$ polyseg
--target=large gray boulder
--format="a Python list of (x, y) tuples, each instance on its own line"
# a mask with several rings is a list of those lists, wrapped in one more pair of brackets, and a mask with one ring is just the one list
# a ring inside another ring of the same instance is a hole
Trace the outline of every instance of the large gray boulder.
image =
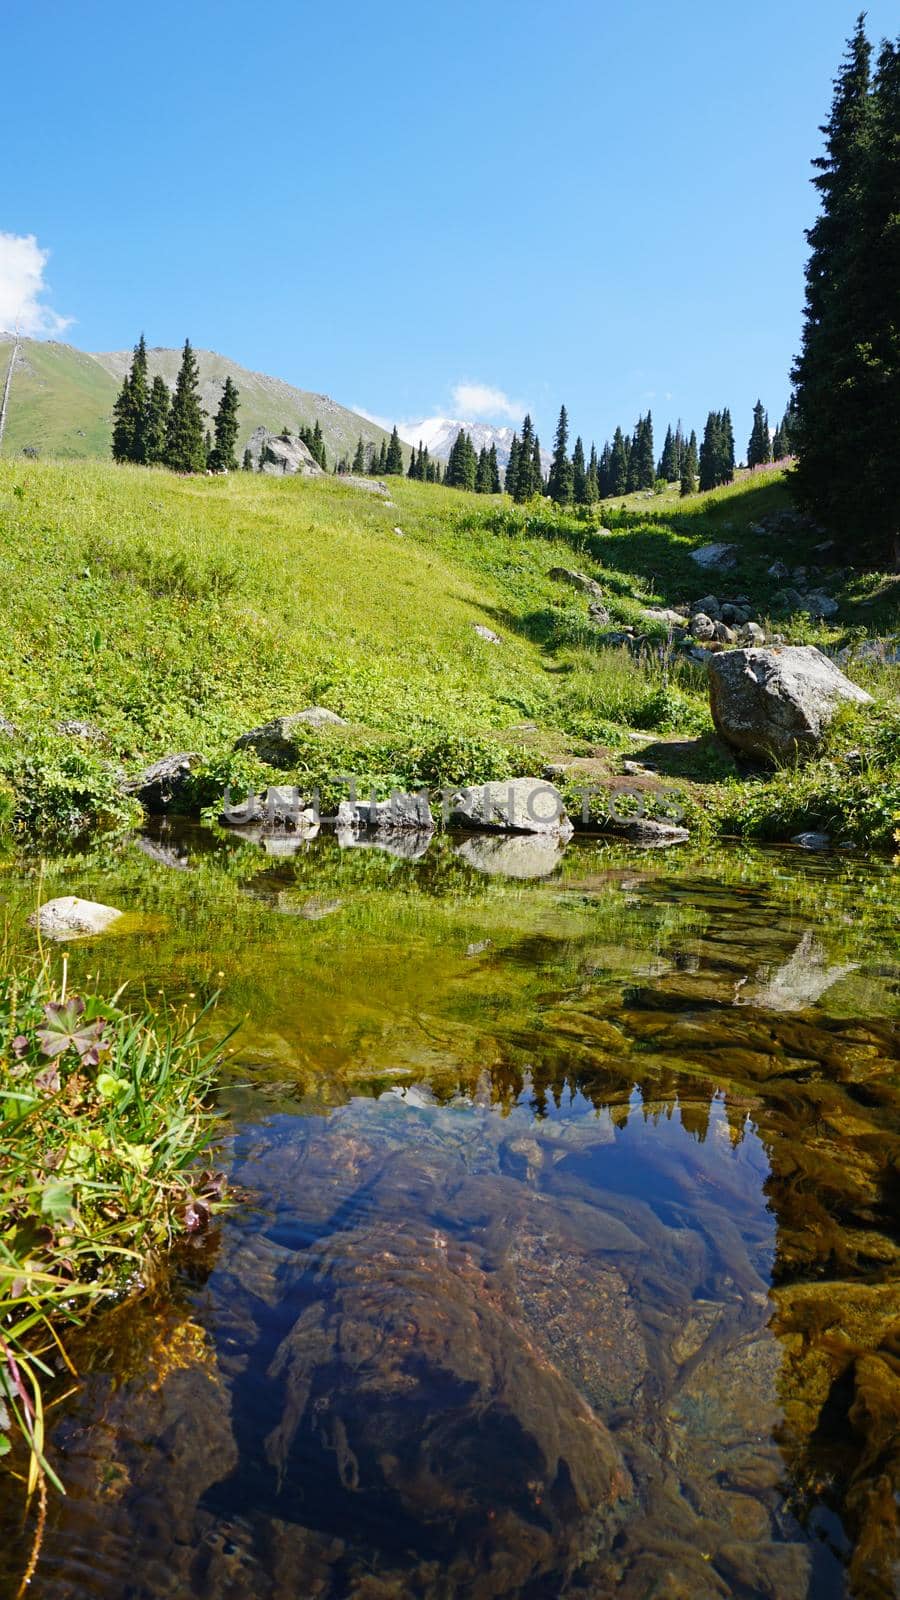
[(729, 745), (756, 758), (789, 760), (798, 754), (814, 752), (840, 704), (871, 704), (871, 697), (847, 678), (834, 663), (813, 646), (788, 646), (731, 650), (712, 657), (708, 663), (711, 713), (718, 733)]
[(723, 569), (733, 567), (737, 559), (735, 545), (723, 542), (714, 542), (700, 547), (690, 552), (691, 559), (700, 567), (706, 569)]
[(426, 794), (394, 792), (387, 801), (342, 801), (339, 806), (336, 821), (338, 829), (351, 827), (363, 831), (374, 831), (379, 833), (414, 832), (431, 834), (434, 829), (434, 818)]
[(317, 463), (306, 445), (299, 438), (276, 435), (259, 426), (250, 437), (249, 446), (254, 463), (262, 473), (270, 475), (297, 475), (314, 477), (324, 475), (323, 470)]
[(472, 786), (455, 795), (451, 802), (449, 818), (451, 826), (493, 832), (546, 834), (561, 838), (569, 838), (574, 830), (566, 813), (563, 798), (555, 787), (544, 780), (533, 777), (520, 777)]

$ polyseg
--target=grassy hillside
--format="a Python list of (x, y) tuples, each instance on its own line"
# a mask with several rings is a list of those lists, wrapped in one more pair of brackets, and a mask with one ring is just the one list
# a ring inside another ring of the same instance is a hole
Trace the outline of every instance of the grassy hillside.
[[(132, 769), (171, 750), (197, 750), (207, 761), (207, 798), (230, 776), (266, 781), (249, 757), (229, 755), (235, 736), (267, 719), (317, 701), (344, 715), (351, 727), (311, 734), (296, 756), (299, 779), (352, 770), (383, 783), (461, 782), (578, 759), (610, 773), (651, 738), (656, 766), (686, 783), (694, 808), (739, 820), (761, 804), (758, 832), (767, 829), (765, 804), (776, 780), (745, 793), (731, 759), (712, 737), (703, 669), (681, 660), (667, 667), (600, 645), (583, 596), (548, 577), (554, 564), (572, 564), (600, 579), (614, 621), (640, 621), (644, 605), (694, 600), (715, 582), (690, 560), (693, 547), (727, 536), (740, 553), (726, 591), (751, 594), (764, 615), (773, 543), (753, 530), (760, 516), (786, 503), (777, 476), (669, 507), (601, 508), (604, 525), (512, 503), (392, 479), (389, 502), (333, 479), (178, 478), (163, 471), (80, 463), (0, 462), (0, 510), (5, 525), (0, 564), (8, 621), (0, 642), (0, 710), (22, 737), (1, 742), (0, 765), (13, 783), (18, 819), (37, 825), (76, 813), (84, 790), (86, 810), (120, 816), (115, 766)], [(831, 628), (797, 618), (782, 626), (790, 638), (839, 643), (864, 616), (898, 625), (897, 597), (890, 584), (847, 574), (838, 590), (844, 613)], [(894, 761), (898, 669), (861, 666), (853, 675), (879, 695), (884, 760)], [(886, 839), (900, 791), (885, 767), (844, 784), (846, 796), (881, 792), (880, 833)], [(777, 828), (808, 817), (810, 769), (777, 804)], [(75, 719), (94, 725), (98, 740), (56, 733), (59, 722)], [(499, 645), (478, 636), (476, 624), (496, 632)], [(863, 803), (858, 832), (872, 825)], [(804, 538), (797, 537), (793, 557), (804, 556)], [(848, 740), (870, 737), (854, 726)]]
[[(27, 447), (38, 449), (41, 457), (109, 459), (112, 407), (122, 379), (132, 360), (132, 351), (91, 355), (59, 342), (23, 340), (13, 380), (7, 425), (2, 447), (3, 457), (17, 457)], [(385, 431), (325, 396), (296, 389), (282, 380), (250, 371), (214, 352), (197, 351), (202, 402), (210, 417), (215, 414), (226, 375), (230, 375), (241, 393), (239, 450), (259, 425), (277, 432), (287, 423), (295, 432), (300, 424), (320, 422), (331, 459), (353, 452), (360, 434), (380, 446)], [(148, 353), (150, 377), (160, 373), (173, 388), (181, 356), (181, 351), (152, 348)], [(0, 334), (0, 379), (4, 376), (12, 347), (11, 335)]]
[[(7, 421), (2, 447), (3, 457), (19, 457), (24, 449), (36, 449), (41, 456), (72, 457), (109, 457), (112, 409), (118, 386), (112, 377), (99, 366), (93, 357), (63, 343), (23, 339), (13, 377)], [(12, 336), (0, 333), (0, 373), (4, 379), (13, 348)]]

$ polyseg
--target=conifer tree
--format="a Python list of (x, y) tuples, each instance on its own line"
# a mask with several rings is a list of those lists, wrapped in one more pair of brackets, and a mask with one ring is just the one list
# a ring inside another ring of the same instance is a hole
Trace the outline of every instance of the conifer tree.
[(721, 458), (719, 483), (727, 483), (733, 481), (735, 466), (735, 445), (733, 428), (730, 410), (726, 407), (722, 414), (722, 454)]
[(699, 454), (699, 487), (702, 492), (715, 488), (718, 481), (718, 464), (721, 458), (722, 444), (721, 414), (711, 411), (708, 415)]
[(207, 457), (204, 424), (205, 414), (200, 404), (199, 391), (199, 373), (196, 358), (189, 340), (186, 340), (168, 419), (166, 449), (166, 463), (172, 470), (185, 473), (205, 470)]
[(382, 438), (379, 449), (377, 453), (377, 464), (374, 469), (378, 475), (385, 475), (387, 471), (387, 443), (386, 439)]
[(577, 504), (585, 504), (587, 500), (587, 470), (583, 442), (579, 435), (575, 443), (571, 464), (572, 478), (572, 496)]
[(403, 475), (403, 463), (402, 448), (396, 424), (392, 431), (387, 451), (384, 472), (388, 475)]
[(640, 420), (636, 435), (637, 453), (636, 480), (638, 489), (652, 489), (655, 481), (655, 459), (652, 414), (648, 409), (647, 417)]
[(248, 445), (244, 450), (242, 462), (242, 470), (250, 473), (253, 469), (253, 460), (251, 451)]
[(792, 375), (796, 383), (796, 413), (790, 429), (792, 447), (799, 460), (791, 481), (800, 504), (841, 537), (850, 552), (863, 545), (870, 554), (900, 562), (900, 264), (900, 43), (884, 42), (872, 75), (870, 48), (861, 16), (835, 84), (830, 118), (825, 127), (825, 154), (815, 162), (821, 210), (810, 232), (802, 347)]
[(540, 439), (535, 433), (535, 442), (532, 447), (532, 494), (543, 494), (544, 488), (544, 468), (541, 459), (541, 444)]
[(518, 436), (514, 434), (511, 443), (505, 474), (505, 490), (515, 498), (518, 479), (518, 472), (520, 448)]
[(573, 475), (572, 464), (568, 456), (568, 420), (566, 408), (562, 406), (560, 411), (548, 481), (548, 491), (551, 499), (560, 504), (569, 504), (573, 497)]
[(357, 444), (352, 464), (352, 471), (356, 474), (365, 474), (366, 468), (366, 454), (364, 441), (362, 435), (359, 435)]
[(327, 472), (327, 456), (323, 433), (320, 422), (317, 417), (313, 430), (309, 447), (314, 459), (323, 470)]
[(131, 394), (131, 376), (129, 371), (125, 376), (113, 407), (112, 451), (114, 461), (121, 463), (130, 461), (133, 457), (135, 430), (134, 411)]
[(148, 371), (145, 339), (143, 333), (134, 349), (132, 364), (113, 407), (112, 455), (115, 461), (142, 463), (146, 460), (145, 431), (148, 402)]
[(596, 445), (592, 442), (585, 484), (585, 503), (590, 505), (596, 502), (600, 496), (599, 465)]
[(747, 450), (747, 466), (751, 468), (767, 463), (772, 459), (772, 449), (769, 432), (768, 417), (760, 399), (753, 408), (753, 422)]
[(482, 445), (478, 458), (475, 487), (477, 493), (492, 493), (492, 481), (489, 457), (487, 447)]
[(678, 481), (680, 466), (677, 441), (670, 424), (667, 431), (658, 468), (658, 476), (668, 483)]
[(522, 433), (520, 445), (516, 486), (514, 493), (515, 499), (521, 503), (529, 499), (535, 491), (534, 482), (534, 430), (531, 416), (527, 414), (523, 421)]
[(692, 430), (689, 439), (684, 448), (682, 463), (682, 473), (687, 472), (693, 482), (697, 479), (699, 467), (699, 458), (696, 431)]
[(165, 460), (168, 420), (170, 408), (170, 396), (168, 388), (163, 378), (159, 374), (153, 378), (148, 401), (144, 431), (144, 459), (149, 464), (162, 464)]
[(628, 474), (628, 454), (624, 437), (621, 427), (617, 427), (614, 434), (611, 452), (609, 475), (609, 495), (618, 497), (625, 494), (627, 490)]
[(488, 455), (488, 459), (490, 472), (490, 492), (496, 494), (501, 493), (501, 480), (496, 448), (496, 444), (492, 442)]
[(599, 459), (598, 468), (598, 490), (600, 499), (606, 499), (614, 493), (612, 485), (612, 460), (613, 454), (612, 447), (607, 440), (604, 446)]
[(240, 404), (238, 391), (230, 376), (226, 376), (222, 394), (214, 422), (215, 436), (215, 443), (209, 457), (209, 466), (216, 471), (232, 471), (237, 469), (237, 462), (235, 453), (238, 431), (237, 412)]

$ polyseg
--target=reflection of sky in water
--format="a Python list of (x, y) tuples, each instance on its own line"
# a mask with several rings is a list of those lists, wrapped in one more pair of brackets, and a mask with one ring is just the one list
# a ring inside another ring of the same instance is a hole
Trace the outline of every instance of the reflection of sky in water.
[[(556, 1600), (573, 1570), (588, 1593), (631, 1600), (675, 1581), (693, 1595), (831, 1600), (845, 1589), (832, 1549), (843, 1537), (819, 1490), (840, 1457), (819, 1452), (795, 1399), (810, 1380), (797, 1351), (835, 1347), (826, 1305), (845, 1278), (858, 1295), (878, 1279), (889, 1219), (872, 1208), (897, 1145), (890, 1022), (897, 1000), (895, 913), (881, 869), (721, 851), (685, 864), (590, 847), (570, 849), (552, 877), (527, 881), (482, 871), (437, 843), (422, 862), (325, 847), (279, 862), (189, 830), (177, 872), (141, 851), (98, 853), (79, 869), (78, 891), (151, 917), (145, 933), (69, 949), (73, 984), (99, 970), (108, 989), (128, 977), (192, 1003), (223, 984), (220, 1021), (249, 1015), (224, 1101), (233, 1118), (233, 1180), (248, 1202), (223, 1218), (219, 1239), (164, 1315), (129, 1314), (127, 1336), (98, 1341), (94, 1373), (60, 1425), (68, 1500), (53, 1504), (37, 1600), (276, 1600), (517, 1594)], [(621, 1470), (621, 1494), (601, 1531), (589, 1524)], [(71, 889), (72, 865), (49, 865), (45, 894)], [(776, 1320), (795, 1279), (801, 1296), (786, 1338)], [(9, 885), (13, 908), (33, 909), (34, 884)], [(802, 1294), (820, 1282), (826, 1298), (806, 1315)], [(806, 1494), (814, 1538), (796, 1520)]]

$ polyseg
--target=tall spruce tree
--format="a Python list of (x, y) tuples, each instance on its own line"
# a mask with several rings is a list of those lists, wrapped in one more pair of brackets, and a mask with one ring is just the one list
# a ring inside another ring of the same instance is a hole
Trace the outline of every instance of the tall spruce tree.
[(352, 472), (359, 474), (364, 474), (366, 467), (366, 454), (364, 441), (362, 435), (359, 435), (357, 444), (352, 463)]
[(669, 424), (658, 468), (658, 476), (668, 483), (676, 481), (679, 476), (680, 466), (676, 436), (673, 431)]
[(146, 460), (146, 447), (145, 434), (149, 396), (148, 385), (148, 366), (145, 339), (143, 333), (134, 349), (131, 367), (123, 382), (113, 408), (112, 454), (115, 461), (141, 463)]
[(486, 446), (482, 446), (478, 455), (475, 488), (477, 493), (491, 493), (491, 475), (488, 451)]
[(560, 411), (548, 481), (548, 491), (551, 499), (560, 504), (569, 504), (573, 497), (573, 475), (572, 464), (568, 456), (568, 420), (566, 408), (562, 406)]
[(532, 446), (532, 494), (543, 494), (544, 488), (544, 468), (541, 459), (541, 444), (540, 439), (535, 433), (535, 442)]
[(722, 450), (719, 482), (724, 484), (732, 481), (734, 477), (735, 465), (735, 445), (734, 434), (730, 410), (726, 407), (722, 414)]
[(617, 497), (625, 494), (627, 490), (628, 474), (628, 455), (625, 439), (621, 427), (616, 427), (612, 443), (609, 474), (609, 495)]
[(147, 464), (162, 464), (165, 460), (168, 420), (170, 408), (170, 396), (168, 388), (160, 374), (153, 378), (148, 401), (144, 431), (144, 457)]
[(243, 452), (242, 465), (242, 470), (246, 472), (252, 472), (253, 468), (253, 459), (251, 450), (248, 445)]
[(809, 233), (805, 315), (801, 351), (792, 373), (796, 386), (796, 414), (790, 435), (798, 460), (792, 481), (799, 503), (839, 536), (846, 550), (900, 561), (900, 262), (900, 44), (884, 43), (872, 75), (871, 50), (861, 16), (835, 83), (830, 119), (823, 129), (826, 153), (814, 162), (821, 211)]
[(403, 475), (403, 461), (402, 448), (398, 430), (396, 424), (392, 431), (389, 444), (387, 448), (385, 466), (384, 470), (386, 475)]
[(505, 473), (505, 490), (515, 498), (518, 477), (518, 471), (520, 448), (518, 436), (514, 434), (511, 443)]
[(772, 448), (769, 431), (768, 417), (760, 399), (753, 408), (753, 422), (747, 450), (747, 466), (751, 468), (767, 463), (772, 459)]
[(696, 431), (692, 430), (689, 439), (685, 445), (682, 460), (682, 473), (687, 472), (693, 482), (697, 478), (699, 467), (699, 457)]
[(711, 411), (708, 415), (699, 453), (699, 487), (701, 491), (707, 491), (716, 487), (719, 480), (718, 475), (722, 454), (722, 420), (721, 413)]
[(196, 357), (188, 339), (186, 339), (168, 420), (166, 447), (166, 465), (175, 471), (186, 473), (205, 470), (207, 453), (204, 423), (205, 415), (200, 403), (199, 392), (199, 372)]
[(576, 504), (584, 504), (588, 502), (587, 485), (587, 469), (582, 438), (578, 435), (574, 446), (571, 465), (572, 471), (572, 493)]
[(592, 441), (586, 477), (585, 490), (585, 503), (589, 505), (593, 504), (600, 498), (599, 463), (596, 446)]
[(639, 489), (653, 489), (656, 475), (652, 413), (648, 410), (646, 417), (641, 422), (638, 439), (638, 459), (637, 476)]
[(496, 444), (492, 442), (488, 454), (488, 458), (490, 473), (490, 492), (496, 494), (501, 493), (501, 485), (500, 472), (496, 448)]
[(237, 471), (236, 448), (238, 432), (237, 412), (240, 404), (239, 393), (230, 376), (226, 376), (223, 391), (214, 421), (215, 443), (209, 458), (209, 466), (216, 471)]
[(515, 498), (522, 503), (530, 498), (535, 491), (533, 468), (534, 464), (534, 430), (531, 416), (527, 414), (523, 421)]

